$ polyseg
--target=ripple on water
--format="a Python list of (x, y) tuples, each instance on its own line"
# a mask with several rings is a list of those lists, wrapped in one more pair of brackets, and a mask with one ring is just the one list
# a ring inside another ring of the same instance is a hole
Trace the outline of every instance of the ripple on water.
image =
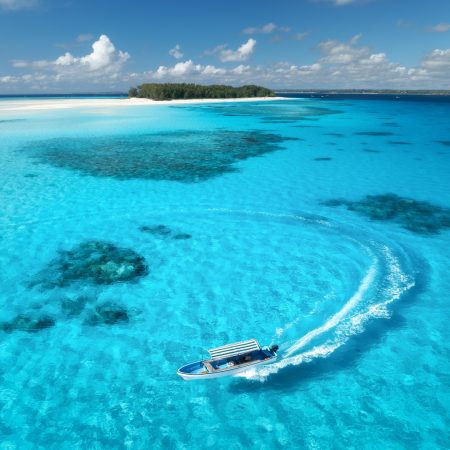
[[(238, 423), (251, 414), (266, 407), (268, 421), (262, 423), (257, 433), (273, 424), (274, 439), (271, 444), (290, 441), (277, 417), (277, 407), (254, 393), (250, 384), (246, 383), (245, 394), (231, 395), (228, 387), (237, 380), (224, 380), (222, 392), (202, 385), (188, 386), (177, 379), (175, 373), (179, 364), (200, 358), (201, 349), (252, 336), (259, 337), (263, 343), (270, 343), (270, 337), (285, 345), (323, 324), (336, 315), (353, 295), (371, 262), (371, 257), (353, 237), (345, 235), (340, 227), (332, 227), (325, 217), (300, 215), (288, 216), (267, 213), (206, 211), (197, 213), (190, 211), (182, 215), (175, 212), (154, 214), (149, 212), (129, 219), (120, 216), (121, 231), (132, 234), (131, 239), (147, 243), (150, 238), (166, 263), (152, 271), (156, 275), (132, 286), (122, 283), (104, 284), (94, 282), (89, 268), (86, 278), (79, 279), (69, 272), (66, 282), (55, 286), (63, 313), (56, 326), (40, 333), (15, 333), (5, 337), (16, 340), (11, 346), (11, 354), (20, 348), (20, 360), (14, 357), (11, 372), (20, 376), (13, 385), (21, 387), (21, 402), (14, 403), (8, 413), (32, 420), (43, 406), (29, 382), (30, 378), (45, 389), (40, 395), (50, 406), (39, 422), (47, 430), (46, 438), (51, 441), (57, 439), (64, 424), (60, 405), (73, 416), (86, 419), (79, 427), (83, 444), (108, 425), (117, 432), (130, 429), (144, 448), (157, 443), (170, 446), (182, 442), (196, 442), (204, 436), (206, 426), (213, 426), (223, 420), (224, 409), (213, 404), (226, 404), (225, 413)], [(75, 244), (71, 250), (62, 252), (55, 260), (54, 267), (60, 268), (74, 259), (66, 253), (85, 254)], [(189, 231), (196, 238), (182, 245), (170, 239), (183, 231)], [(103, 217), (96, 225), (112, 231), (118, 217)], [(82, 296), (78, 287), (85, 284), (95, 288), (96, 296)], [(169, 230), (169, 237), (138, 230), (141, 224), (156, 232)], [(88, 252), (89, 258), (74, 261), (82, 267), (97, 260)], [(241, 440), (247, 446), (256, 441), (254, 436), (246, 435)], [(330, 328), (327, 335), (316, 336), (321, 344), (333, 334)], [(162, 427), (172, 439), (160, 441)], [(101, 256), (103, 247), (109, 251), (109, 245), (93, 245)], [(112, 446), (116, 438), (110, 442), (102, 438), (101, 445)], [(205, 406), (211, 399), (211, 404), (205, 417)], [(224, 422), (230, 434), (234, 427)], [(139, 320), (134, 320), (135, 310), (139, 311)], [(241, 444), (239, 437), (231, 442)], [(47, 345), (42, 349), (43, 338)]]

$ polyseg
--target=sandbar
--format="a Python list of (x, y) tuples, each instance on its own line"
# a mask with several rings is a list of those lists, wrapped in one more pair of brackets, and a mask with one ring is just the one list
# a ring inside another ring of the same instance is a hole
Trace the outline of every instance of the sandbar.
[(38, 110), (51, 110), (81, 108), (96, 108), (115, 107), (138, 106), (178, 105), (202, 104), (213, 103), (251, 102), (282, 100), (289, 100), (289, 98), (283, 97), (253, 97), (251, 98), (221, 99), (203, 99), (169, 100), (157, 101), (148, 99), (138, 98), (81, 98), (31, 99), (18, 99), (4, 100), (0, 101), (0, 112)]

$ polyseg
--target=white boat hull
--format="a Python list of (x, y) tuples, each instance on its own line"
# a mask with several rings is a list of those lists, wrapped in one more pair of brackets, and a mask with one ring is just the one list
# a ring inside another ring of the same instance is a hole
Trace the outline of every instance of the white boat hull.
[(180, 376), (185, 380), (189, 380), (210, 379), (231, 376), (247, 371), (257, 366), (259, 366), (274, 362), (276, 360), (276, 356), (274, 356), (265, 360), (251, 363), (247, 364), (243, 364), (238, 366), (216, 371), (211, 373), (188, 373), (178, 370), (177, 373)]

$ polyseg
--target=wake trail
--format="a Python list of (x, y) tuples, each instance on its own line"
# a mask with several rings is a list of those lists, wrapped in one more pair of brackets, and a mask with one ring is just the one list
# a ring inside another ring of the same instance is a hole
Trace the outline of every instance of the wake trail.
[(359, 286), (357, 291), (342, 308), (325, 323), (321, 326), (309, 332), (301, 338), (285, 352), (285, 357), (288, 357), (298, 350), (303, 347), (316, 337), (328, 331), (332, 328), (339, 324), (339, 323), (359, 302), (363, 298), (364, 294), (369, 288), (374, 280), (377, 272), (377, 259), (375, 259)]
[[(266, 381), (269, 376), (289, 366), (296, 366), (313, 361), (318, 358), (326, 358), (332, 355), (335, 351), (346, 343), (351, 337), (364, 331), (366, 323), (375, 318), (390, 318), (388, 306), (399, 299), (407, 291), (415, 285), (414, 279), (403, 271), (399, 259), (387, 245), (380, 245), (379, 250), (379, 257), (374, 257), (370, 267), (359, 285), (357, 290), (343, 307), (323, 324), (309, 332), (289, 346), (279, 361), (269, 365), (253, 369), (237, 375), (251, 380)], [(334, 329), (334, 334), (325, 341), (311, 348), (299, 353), (298, 352), (317, 338)], [(382, 264), (385, 265), (386, 274), (377, 283), (376, 279)], [(367, 299), (365, 297), (371, 286), (376, 288), (371, 298)], [(297, 319), (288, 324), (290, 328), (296, 323)], [(352, 316), (351, 311), (358, 309)], [(280, 347), (286, 347), (285, 343)]]

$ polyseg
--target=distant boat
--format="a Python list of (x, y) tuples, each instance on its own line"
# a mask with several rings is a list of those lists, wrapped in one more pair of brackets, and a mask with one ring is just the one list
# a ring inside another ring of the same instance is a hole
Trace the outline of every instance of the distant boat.
[(253, 339), (245, 341), (239, 342), (208, 350), (211, 358), (191, 363), (180, 368), (176, 373), (186, 380), (216, 378), (234, 375), (238, 373), (243, 372), (255, 366), (269, 363), (274, 361), (277, 357), (278, 346), (274, 345), (270, 347), (261, 347), (256, 339)]

